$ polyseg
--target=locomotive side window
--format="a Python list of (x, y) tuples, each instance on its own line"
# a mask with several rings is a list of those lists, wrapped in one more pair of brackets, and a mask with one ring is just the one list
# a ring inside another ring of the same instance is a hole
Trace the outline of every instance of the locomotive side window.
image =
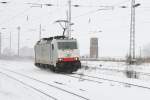
[(75, 42), (58, 42), (58, 49), (77, 49), (77, 43)]

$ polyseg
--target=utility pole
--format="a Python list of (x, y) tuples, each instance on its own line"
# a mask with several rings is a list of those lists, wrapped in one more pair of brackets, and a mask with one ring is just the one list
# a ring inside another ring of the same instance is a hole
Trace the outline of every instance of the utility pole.
[(1, 54), (2, 49), (1, 51), (2, 43), (1, 33), (2, 34), (0, 31), (0, 57), (2, 53)]
[(42, 28), (40, 23), (39, 30), (39, 41), (41, 39), (42, 29)]
[(135, 0), (131, 0), (131, 16), (130, 29), (130, 41), (129, 54), (129, 64), (134, 64), (136, 62), (135, 51), (135, 8), (141, 5), (139, 3), (135, 4)]
[(140, 52), (139, 57), (142, 58), (142, 49), (143, 48), (139, 47), (139, 51), (140, 49), (139, 54)]
[(68, 9), (66, 12), (66, 21), (68, 22), (65, 23), (65, 27), (68, 33), (68, 29), (69, 23), (68, 25), (69, 21), (68, 23), (69, 18)]
[(68, 0), (69, 9), (68, 10), (68, 38), (72, 37), (71, 36), (71, 12), (72, 14), (71, 9), (71, 0)]
[(135, 0), (131, 0), (131, 16), (130, 29), (130, 42), (129, 55), (129, 64), (133, 64), (135, 59), (135, 9), (134, 4), (135, 6)]
[(10, 42), (10, 53), (11, 51), (11, 31), (10, 34), (10, 40), (9, 38)]
[(18, 31), (18, 56), (20, 56), (20, 33), (21, 27), (19, 26), (17, 27)]

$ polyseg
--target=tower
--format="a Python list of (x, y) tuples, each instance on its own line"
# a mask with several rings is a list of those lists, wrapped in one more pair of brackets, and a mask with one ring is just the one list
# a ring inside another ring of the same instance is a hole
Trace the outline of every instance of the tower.
[(91, 38), (90, 41), (90, 58), (98, 58), (98, 38), (94, 37), (95, 38)]

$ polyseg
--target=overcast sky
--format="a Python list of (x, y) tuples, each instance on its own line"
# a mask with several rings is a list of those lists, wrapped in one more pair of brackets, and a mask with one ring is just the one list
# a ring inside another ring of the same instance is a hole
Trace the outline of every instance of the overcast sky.
[[(72, 21), (74, 24), (72, 27), (73, 31), (72, 36), (78, 39), (80, 48), (81, 55), (89, 54), (89, 45), (91, 37), (99, 37), (99, 56), (121, 57), (126, 55), (128, 52), (129, 44), (130, 22), (130, 4), (131, 0), (72, 0), (73, 5), (79, 4), (77, 5), (83, 5), (80, 7), (72, 7)], [(54, 22), (59, 19), (66, 19), (67, 1), (69, 0), (10, 0), (0, 0), (1, 1), (7, 1), (7, 4), (0, 4), (0, 30), (2, 34), (3, 39), (2, 40), (3, 48), (9, 47), (9, 37), (10, 31), (12, 34), (12, 48), (15, 52), (17, 49), (17, 27), (21, 25), (21, 42), (20, 46), (22, 47), (24, 46), (33, 47), (35, 43), (39, 38), (39, 25), (42, 24), (42, 37), (47, 37), (57, 35), (61, 35), (62, 31), (61, 27)], [(136, 8), (136, 53), (139, 54), (139, 48), (142, 48), (146, 45), (150, 43), (150, 27), (149, 29), (150, 23), (150, 0), (136, 0), (136, 3), (140, 3), (142, 5)], [(38, 7), (30, 7), (36, 5), (26, 4), (28, 3), (50, 3), (56, 5), (52, 7), (44, 6), (42, 8)], [(97, 7), (100, 6), (113, 6), (113, 9), (107, 8), (109, 10), (104, 10), (96, 11), (105, 7)], [(127, 6), (127, 8), (122, 8), (119, 6)]]

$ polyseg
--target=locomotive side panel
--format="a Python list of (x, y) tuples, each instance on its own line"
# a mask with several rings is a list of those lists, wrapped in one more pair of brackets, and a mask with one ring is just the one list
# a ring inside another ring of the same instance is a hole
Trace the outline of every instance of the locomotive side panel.
[(50, 61), (50, 46), (47, 44), (43, 44), (42, 47), (42, 53), (41, 51), (42, 55), (41, 57), (42, 63), (43, 64), (51, 64), (49, 63)]
[(49, 43), (45, 43), (47, 44), (39, 44), (35, 46), (35, 63), (46, 64), (53, 64), (51, 63), (52, 61), (52, 53), (50, 52), (52, 52), (51, 48), (51, 44)]
[(52, 43), (52, 41), (49, 41), (45, 42), (35, 45), (35, 61), (36, 63), (45, 64), (54, 65), (55, 66), (56, 65), (57, 55), (57, 50), (56, 46), (57, 48), (55, 41)]
[(40, 45), (36, 45), (35, 48), (35, 63), (41, 63), (41, 54), (42, 56), (41, 51), (41, 46)]

